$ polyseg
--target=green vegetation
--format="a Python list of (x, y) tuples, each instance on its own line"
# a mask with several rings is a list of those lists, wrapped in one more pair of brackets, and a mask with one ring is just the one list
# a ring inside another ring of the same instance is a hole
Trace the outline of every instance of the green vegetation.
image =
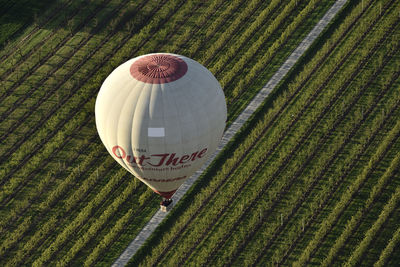
[[(392, 1), (383, 1), (374, 6), (370, 0), (361, 2), (357, 5), (347, 7), (350, 11), (308, 60), (298, 67), (301, 71), (280, 85), (286, 87), (274, 102), (260, 110), (248, 128), (244, 130), (245, 137), (239, 138), (223, 159), (219, 158), (204, 176), (181, 202), (132, 260), (132, 265), (182, 265), (193, 264), (218, 266), (231, 265), (306, 264), (342, 264), (349, 261), (351, 266), (364, 259), (370, 251), (383, 251), (384, 247), (372, 247), (371, 243), (384, 223), (390, 235), (396, 231), (396, 220), (388, 221), (391, 216), (399, 216), (396, 212), (399, 181), (398, 149), (400, 144), (398, 123), (400, 98), (398, 92), (400, 84), (400, 70), (398, 66), (400, 43), (397, 37), (400, 31), (398, 14), (400, 5)], [(374, 220), (366, 219), (370, 213), (375, 213)], [(364, 238), (357, 239), (361, 231)], [(364, 261), (369, 265), (376, 261)]]
[[(169, 0), (155, 1), (99, 0), (47, 1), (28, 7), (25, 1), (1, 1), (0, 6), (11, 11), (0, 15), (0, 21), (12, 21), (6, 32), (1, 30), (0, 103), (0, 265), (5, 266), (25, 265), (46, 266), (77, 266), (110, 265), (118, 256), (158, 209), (159, 197), (116, 163), (108, 154), (97, 135), (94, 119), (95, 98), (103, 81), (114, 68), (133, 57), (152, 52), (171, 52), (194, 58), (211, 70), (222, 84), (228, 102), (228, 125), (233, 121), (334, 2), (334, 0), (271, 0), (200, 1)], [(393, 258), (400, 241), (399, 222), (400, 98), (400, 38), (400, 2), (392, 0), (351, 1), (263, 105), (178, 204), (132, 260), (132, 265), (198, 265), (339, 264), (394, 265)]]
[[(40, 0), (40, 13), (36, 6), (24, 7), (19, 14), (17, 7), (10, 13), (19, 24), (14, 28), (2, 33), (4, 48), (0, 53), (2, 64), (0, 68), (1, 83), (0, 100), (0, 183), (2, 187), (0, 193), (1, 215), (0, 230), (0, 265), (32, 264), (37, 265), (79, 265), (110, 264), (122, 251), (158, 208), (159, 198), (115, 163), (107, 153), (97, 136), (94, 120), (95, 97), (103, 81), (114, 68), (130, 58), (147, 53), (163, 51), (181, 54), (194, 58), (213, 71), (223, 83), (228, 102), (230, 124), (239, 113), (332, 4), (334, 0), (313, 2), (294, 0), (265, 2), (260, 0), (244, 1), (190, 1), (174, 0), (154, 1), (88, 0), (74, 1), (60, 0), (50, 4)], [(30, 10), (31, 16), (18, 21), (17, 16), (25, 16), (24, 10)], [(26, 5), (23, 1), (17, 1), (14, 7)], [(2, 6), (7, 7), (13, 1), (3, 1)]]

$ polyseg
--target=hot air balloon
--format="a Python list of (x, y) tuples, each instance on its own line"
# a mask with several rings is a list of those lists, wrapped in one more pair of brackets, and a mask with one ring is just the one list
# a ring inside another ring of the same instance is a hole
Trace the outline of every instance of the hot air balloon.
[(123, 167), (148, 186), (155, 192), (162, 196), (164, 206), (170, 204), (172, 196), (182, 183), (204, 164), (207, 159), (216, 149), (223, 134), (227, 116), (227, 111), (224, 93), (219, 83), (209, 70), (197, 62), (189, 58), (179, 55), (167, 53), (156, 53), (136, 57), (124, 63), (115, 69), (105, 80), (101, 87), (96, 100), (95, 109), (96, 125), (100, 138), (111, 156)]

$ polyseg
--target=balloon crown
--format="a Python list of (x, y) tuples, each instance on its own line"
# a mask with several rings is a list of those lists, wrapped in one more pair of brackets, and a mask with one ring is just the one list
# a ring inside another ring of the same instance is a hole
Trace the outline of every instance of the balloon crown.
[(156, 84), (160, 84), (167, 83), (175, 81), (179, 79), (187, 73), (188, 67), (185, 61), (178, 57), (173, 55), (167, 54), (152, 54), (140, 58), (133, 63), (130, 68), (130, 72), (133, 77), (138, 80), (147, 83)]

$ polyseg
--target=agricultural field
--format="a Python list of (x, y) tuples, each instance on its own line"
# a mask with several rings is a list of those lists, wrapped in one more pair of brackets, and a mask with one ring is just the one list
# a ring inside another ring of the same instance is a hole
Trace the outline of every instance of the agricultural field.
[[(0, 0), (2, 28), (0, 39), (0, 184), (0, 265), (71, 266), (110, 266), (158, 209), (160, 198), (114, 161), (101, 143), (95, 127), (94, 106), (97, 93), (102, 83), (114, 68), (131, 58), (153, 52), (167, 52), (181, 54), (196, 60), (208, 68), (222, 84), (228, 107), (229, 126), (334, 2), (330, 0), (241, 0), (229, 1), (139, 0), (135, 1), (119, 0), (43, 1), (29, 8), (26, 1)], [(146, 265), (272, 265), (337, 264), (394, 265), (399, 262), (400, 134), (400, 2), (393, 0), (350, 2), (241, 131), (172, 211), (132, 260), (131, 266)]]
[(400, 3), (395, 1), (361, 1), (346, 10), (337, 26), (326, 33), (316, 49), (279, 88), (282, 93), (269, 100), (231, 145), (217, 160), (171, 213), (131, 261), (131, 266), (182, 266), (191, 265), (214, 266), (323, 265), (395, 265), (399, 263), (400, 179), (400, 108), (400, 37)]

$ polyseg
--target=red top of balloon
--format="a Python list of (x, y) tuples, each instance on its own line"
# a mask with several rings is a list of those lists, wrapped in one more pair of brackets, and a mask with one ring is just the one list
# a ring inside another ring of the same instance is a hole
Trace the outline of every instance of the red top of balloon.
[(156, 84), (160, 84), (167, 83), (175, 81), (179, 79), (186, 74), (188, 67), (186, 63), (179, 57), (167, 54), (154, 54), (150, 55), (144, 56), (137, 60), (131, 65), (130, 70), (131, 75), (136, 79), (143, 82), (147, 83)]

